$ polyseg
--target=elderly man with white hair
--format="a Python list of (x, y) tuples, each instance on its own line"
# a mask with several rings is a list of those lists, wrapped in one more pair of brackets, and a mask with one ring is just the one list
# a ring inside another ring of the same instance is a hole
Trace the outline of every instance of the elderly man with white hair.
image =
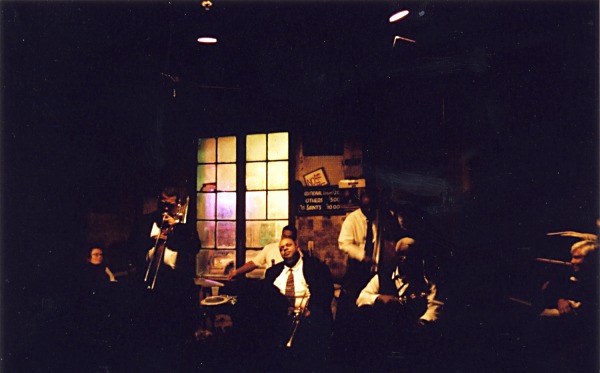
[(570, 263), (571, 273), (548, 281), (542, 287), (542, 291), (538, 299), (534, 301), (534, 310), (539, 316), (532, 324), (527, 336), (530, 346), (529, 355), (538, 365), (536, 369), (542, 371), (556, 371), (585, 372), (598, 371), (598, 346), (597, 342), (598, 318), (598, 240), (596, 235), (568, 231), (549, 234), (579, 238), (570, 248), (571, 258)]
[(596, 292), (598, 277), (597, 264), (597, 257), (598, 239), (596, 235), (592, 234), (586, 234), (568, 231), (570, 232), (559, 232), (560, 236), (577, 237), (582, 239), (571, 246), (571, 258), (570, 262), (572, 269), (572, 273), (568, 279), (546, 282), (542, 288), (543, 292), (542, 301), (543, 310), (539, 315), (544, 316), (581, 316), (582, 311), (585, 315), (589, 313), (597, 314), (597, 296)]

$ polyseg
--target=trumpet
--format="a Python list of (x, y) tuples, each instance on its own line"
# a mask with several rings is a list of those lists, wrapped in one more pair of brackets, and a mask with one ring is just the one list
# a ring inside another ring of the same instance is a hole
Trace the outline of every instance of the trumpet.
[(307, 300), (306, 298), (308, 293), (308, 291), (306, 291), (301, 299), (300, 306), (297, 310), (294, 310), (294, 314), (292, 320), (292, 324), (290, 330), (290, 336), (286, 345), (287, 349), (292, 347), (293, 340), (297, 331), (299, 325), (302, 320), (305, 316), (304, 315), (307, 309), (310, 299), (310, 295)]

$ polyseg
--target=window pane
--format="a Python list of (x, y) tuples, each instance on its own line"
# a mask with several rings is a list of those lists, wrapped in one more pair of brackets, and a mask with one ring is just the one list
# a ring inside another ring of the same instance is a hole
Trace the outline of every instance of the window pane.
[(213, 138), (208, 138), (204, 139), (199, 139), (198, 146), (198, 153), (197, 155), (198, 163), (214, 163), (216, 160), (216, 140)]
[(236, 139), (235, 135), (230, 137), (222, 137), (218, 138), (218, 163), (227, 162), (236, 162)]
[(246, 192), (246, 219), (266, 219), (266, 192)]
[(197, 196), (197, 219), (215, 219), (215, 193), (199, 193)]
[(211, 221), (197, 221), (197, 230), (199, 237), (201, 241), (201, 248), (215, 248), (215, 222)]
[(236, 191), (236, 164), (217, 164), (217, 190), (222, 191)]
[(235, 250), (210, 250), (208, 255), (208, 259), (207, 264), (208, 264), (207, 273), (211, 276), (225, 276), (235, 268)]
[(254, 162), (252, 163), (246, 163), (246, 188), (249, 190), (266, 190), (266, 162)]
[(262, 248), (267, 244), (279, 240), (283, 227), (287, 225), (287, 220), (274, 221), (251, 221), (246, 223), (246, 247), (251, 248)]
[(268, 219), (284, 219), (288, 217), (288, 191), (268, 191)]
[(231, 219), (235, 220), (236, 216), (236, 193), (217, 193), (217, 219)]
[(282, 162), (268, 162), (268, 189), (288, 189), (288, 161)]
[(266, 135), (262, 134), (258, 134), (256, 135), (248, 135), (246, 138), (246, 161), (261, 161), (266, 160)]
[(268, 135), (268, 160), (279, 160), (288, 159), (288, 133), (272, 133)]
[(236, 222), (217, 222), (217, 248), (236, 248), (235, 234)]
[(197, 169), (197, 191), (210, 191), (215, 186), (216, 179), (215, 164), (209, 165), (199, 165)]

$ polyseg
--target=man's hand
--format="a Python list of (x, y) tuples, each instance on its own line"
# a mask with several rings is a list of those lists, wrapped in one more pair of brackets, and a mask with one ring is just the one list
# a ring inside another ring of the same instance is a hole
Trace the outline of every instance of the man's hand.
[(288, 306), (288, 315), (293, 316), (298, 316), (302, 318), (306, 318), (310, 316), (311, 313), (307, 306), (303, 310), (302, 316), (297, 313), (301, 312), (295, 308), (290, 306), (289, 308)]
[(238, 271), (234, 269), (230, 272), (229, 273), (227, 276), (227, 280), (231, 280), (238, 275)]
[(562, 298), (558, 300), (557, 305), (558, 310), (560, 315), (564, 315), (572, 313), (574, 310), (570, 301)]
[(386, 295), (381, 294), (377, 296), (376, 301), (386, 305), (389, 304), (398, 304), (399, 302), (399, 298), (395, 297), (396, 296)]
[(174, 218), (168, 214), (165, 213), (165, 220), (169, 226), (173, 226), (178, 223), (178, 220)]

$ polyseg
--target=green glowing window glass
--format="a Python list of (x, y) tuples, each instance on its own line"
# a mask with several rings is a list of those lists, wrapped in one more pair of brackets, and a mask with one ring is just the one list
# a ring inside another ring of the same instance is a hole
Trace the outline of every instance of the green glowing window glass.
[[(235, 267), (235, 250), (257, 250), (269, 243), (278, 240), (282, 229), (289, 222), (289, 140), (287, 132), (255, 134), (198, 139), (196, 187), (196, 225), (202, 246), (197, 259), (197, 273), (221, 276)], [(237, 141), (244, 141), (246, 146), (246, 155), (237, 154)], [(238, 211), (240, 200), (245, 200), (242, 211)], [(239, 242), (246, 245), (242, 248), (236, 247)]]

